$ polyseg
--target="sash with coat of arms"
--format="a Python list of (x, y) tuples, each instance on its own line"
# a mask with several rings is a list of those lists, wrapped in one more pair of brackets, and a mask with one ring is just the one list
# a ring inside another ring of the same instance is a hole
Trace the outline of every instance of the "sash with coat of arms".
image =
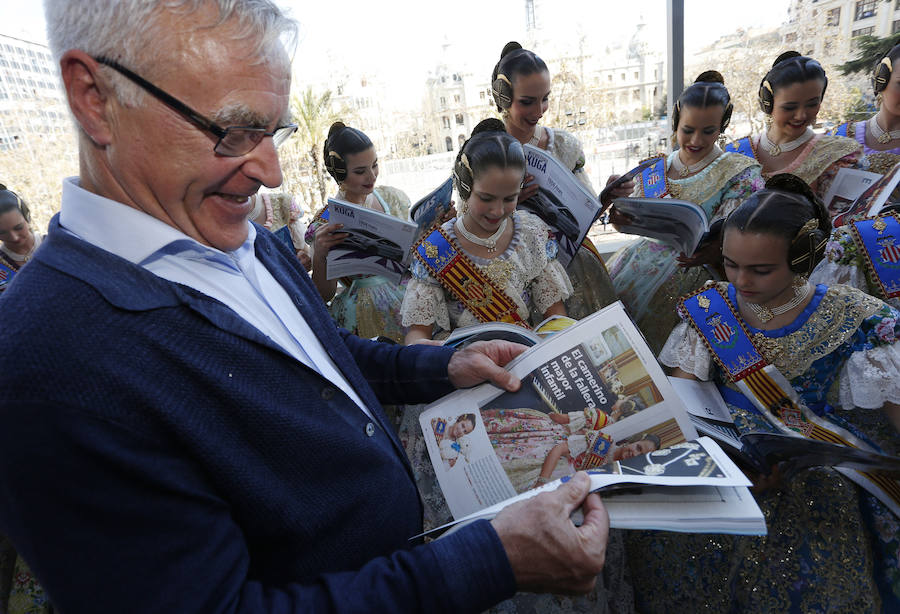
[(504, 322), (528, 326), (519, 315), (517, 304), (465, 255), (452, 238), (442, 228), (438, 227), (413, 246), (413, 254), (428, 270), (432, 276), (482, 322)]
[[(679, 305), (700, 336), (713, 358), (728, 378), (752, 404), (756, 411), (782, 433), (872, 451), (870, 446), (850, 432), (817, 416), (804, 404), (785, 376), (766, 360), (754, 342), (736, 308), (720, 285), (708, 283), (705, 287), (683, 298)], [(842, 468), (835, 468), (886, 504), (896, 515), (900, 516), (900, 483), (881, 474), (860, 472)]]
[(754, 160), (756, 160), (756, 155), (749, 135), (736, 141), (733, 141), (725, 145), (724, 151), (741, 154)]
[(866, 267), (872, 278), (879, 286), (884, 298), (894, 298), (900, 296), (900, 245), (896, 245), (900, 238), (900, 217), (895, 213), (888, 215), (868, 218), (850, 223), (849, 230), (859, 251), (864, 257)]

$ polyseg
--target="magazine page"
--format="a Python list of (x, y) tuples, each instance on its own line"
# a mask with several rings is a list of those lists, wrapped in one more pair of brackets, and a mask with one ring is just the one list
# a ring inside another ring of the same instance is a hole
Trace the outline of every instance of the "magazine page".
[(564, 267), (568, 266), (590, 228), (601, 212), (600, 201), (580, 183), (573, 173), (546, 151), (527, 143), (524, 147), (527, 162), (526, 173), (532, 175), (539, 188), (533, 197), (519, 204), (519, 208), (532, 212), (540, 217), (555, 230), (559, 248), (558, 259)]
[(824, 197), (824, 203), (831, 217), (847, 209), (873, 184), (883, 177), (876, 173), (848, 168), (840, 168)]
[[(592, 491), (600, 493), (608, 512), (611, 528), (672, 530), (676, 531), (751, 534), (766, 534), (762, 513), (747, 490), (751, 483), (743, 473), (711, 438), (702, 437), (588, 470)], [(478, 518), (492, 518), (508, 505), (556, 489), (569, 478), (564, 477), (553, 482), (473, 513), (435, 531), (439, 531), (456, 524), (462, 524)], [(580, 524), (580, 511), (573, 514), (574, 524)]]
[(686, 411), (690, 414), (724, 423), (732, 423), (733, 419), (729, 410), (717, 388), (715, 383), (711, 381), (702, 381), (670, 376), (669, 380), (685, 407)]
[(428, 406), (419, 419), (437, 478), (452, 513), (456, 519), (503, 501), (539, 485), (580, 469), (597, 467), (652, 449), (667, 448), (698, 436), (678, 398), (649, 348), (621, 305), (617, 302), (530, 348), (507, 366), (523, 383), (517, 393), (506, 392), (490, 384), (457, 391)]
[(411, 221), (418, 226), (414, 243), (437, 225), (441, 219), (452, 207), (453, 181), (449, 178), (433, 191), (414, 204), (409, 213)]
[(900, 182), (900, 162), (887, 173), (880, 177), (865, 190), (849, 207), (833, 218), (832, 223), (835, 228), (849, 223), (861, 217), (870, 217), (878, 214), (888, 201)]
[(417, 226), (389, 215), (347, 202), (329, 198), (328, 202), (329, 222), (344, 224), (340, 232), (349, 234), (339, 247), (330, 250), (327, 256), (327, 278), (332, 279), (361, 274), (379, 275), (398, 283), (410, 262), (411, 249), (417, 230)]
[(709, 229), (708, 219), (703, 209), (696, 204), (681, 200), (665, 198), (619, 198), (614, 201), (614, 207), (620, 212), (630, 217), (629, 223), (617, 225), (618, 232), (629, 234), (635, 234), (655, 239), (686, 255), (693, 254), (704, 235)]

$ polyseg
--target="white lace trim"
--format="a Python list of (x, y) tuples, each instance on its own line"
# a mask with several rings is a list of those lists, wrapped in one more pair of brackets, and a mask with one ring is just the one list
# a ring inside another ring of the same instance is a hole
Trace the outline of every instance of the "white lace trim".
[(845, 409), (853, 408), (880, 409), (885, 402), (900, 403), (900, 341), (892, 344), (855, 352), (847, 359), (839, 375), (839, 405)]
[(713, 361), (699, 334), (688, 322), (680, 322), (670, 334), (659, 355), (658, 359), (666, 367), (679, 368), (703, 381), (707, 381), (712, 377)]

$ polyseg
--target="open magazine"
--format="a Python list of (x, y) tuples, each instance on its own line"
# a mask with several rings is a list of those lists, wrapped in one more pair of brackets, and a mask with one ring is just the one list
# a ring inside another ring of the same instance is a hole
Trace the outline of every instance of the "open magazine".
[(649, 158), (605, 186), (598, 197), (601, 203), (611, 194), (614, 189), (627, 182), (631, 181), (646, 169), (657, 162), (657, 158)]
[[(512, 394), (489, 384), (455, 392), (428, 406), (419, 418), (425, 441), (440, 486), (453, 516), (458, 519), (506, 502), (543, 484), (585, 468), (603, 473), (619, 471), (614, 463), (693, 440), (698, 436), (679, 398), (621, 304), (617, 302), (532, 346), (507, 367), (523, 381), (520, 389)], [(696, 493), (703, 501), (740, 500), (742, 506), (753, 500), (744, 492), (722, 495), (722, 491)], [(725, 472), (738, 483), (710, 482), (708, 486), (719, 488), (745, 488), (746, 481), (739, 473)], [(658, 508), (660, 523), (674, 521), (665, 508)], [(723, 510), (709, 506), (710, 515), (719, 516)], [(702, 530), (703, 523), (692, 523), (692, 530)]]
[(386, 214), (341, 200), (330, 198), (328, 202), (329, 221), (345, 225), (337, 232), (349, 234), (343, 243), (329, 251), (327, 258), (327, 279), (334, 279), (359, 274), (380, 275), (398, 283), (410, 262), (412, 246), (418, 229), (416, 225)]
[(398, 283), (412, 259), (411, 247), (424, 234), (433, 228), (452, 205), (452, 180), (448, 179), (412, 207), (410, 213), (413, 223), (404, 221), (387, 214), (341, 200), (330, 198), (327, 206), (318, 216), (330, 222), (344, 224), (344, 228), (337, 232), (345, 232), (349, 235), (341, 245), (330, 250), (327, 259), (327, 279), (336, 279), (352, 275), (367, 274), (380, 275)]
[[(860, 192), (850, 204), (839, 202), (838, 205), (844, 204), (846, 208), (833, 210), (829, 206), (829, 211), (833, 217), (832, 223), (835, 228), (849, 223), (855, 219), (876, 216), (888, 202), (900, 182), (900, 162), (883, 176), (872, 173), (867, 174), (875, 176), (875, 180), (862, 190), (858, 190), (864, 182), (857, 174), (862, 172), (851, 169), (840, 169), (837, 174), (833, 183), (840, 181), (855, 184), (855, 190)], [(835, 211), (841, 211), (839, 215), (833, 216)], [(831, 188), (826, 198), (832, 193)]]
[[(623, 529), (651, 529), (684, 532), (764, 535), (767, 531), (763, 515), (747, 489), (751, 482), (711, 438), (702, 437), (588, 470), (591, 481), (591, 490), (600, 494), (609, 515), (611, 527)], [(437, 533), (450, 529), (447, 534), (473, 520), (493, 517), (510, 504), (556, 489), (569, 478), (564, 477), (549, 484), (528, 491), (513, 498), (485, 508), (431, 531)], [(573, 515), (574, 524), (580, 524), (582, 518), (580, 510)]]
[(692, 421), (699, 432), (715, 439), (729, 448), (732, 455), (749, 468), (760, 473), (769, 474), (776, 464), (785, 463), (787, 472), (817, 466), (827, 466), (860, 471), (881, 473), (894, 478), (900, 478), (900, 458), (827, 442), (790, 436), (782, 433), (754, 432), (742, 434), (733, 424), (730, 412), (713, 382), (704, 382), (671, 377), (670, 381), (691, 415)]
[(600, 201), (580, 183), (575, 175), (545, 150), (526, 144), (524, 148), (527, 162), (526, 173), (532, 175), (539, 188), (533, 196), (519, 204), (519, 208), (536, 214), (554, 229), (559, 246), (558, 259), (563, 266), (568, 266), (591, 226), (601, 213)]
[(831, 218), (849, 208), (867, 189), (882, 178), (880, 174), (849, 168), (840, 168), (824, 197), (823, 202)]
[(631, 218), (627, 224), (617, 224), (619, 232), (644, 236), (658, 240), (679, 252), (689, 255), (693, 254), (709, 227), (707, 215), (701, 207), (688, 201), (666, 198), (619, 198), (614, 201), (614, 208)]

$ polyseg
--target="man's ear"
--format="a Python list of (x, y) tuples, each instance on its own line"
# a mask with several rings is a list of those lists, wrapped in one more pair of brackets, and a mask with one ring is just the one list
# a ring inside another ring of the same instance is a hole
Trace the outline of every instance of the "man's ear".
[(108, 84), (99, 74), (99, 65), (92, 57), (80, 50), (69, 50), (61, 57), (60, 64), (62, 78), (71, 111), (84, 132), (97, 146), (105, 146), (111, 142), (112, 128), (109, 105), (114, 95)]

